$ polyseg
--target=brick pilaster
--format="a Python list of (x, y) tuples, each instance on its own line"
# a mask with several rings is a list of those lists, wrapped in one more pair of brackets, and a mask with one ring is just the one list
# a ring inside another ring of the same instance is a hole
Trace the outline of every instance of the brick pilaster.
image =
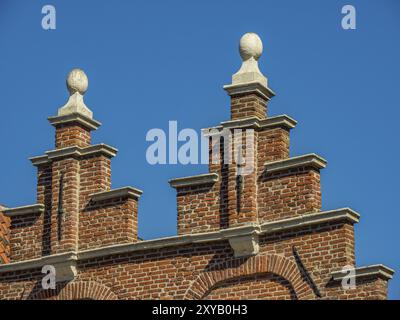
[(255, 93), (250, 94), (236, 94), (231, 96), (231, 119), (234, 120), (245, 118), (253, 117), (257, 117), (258, 119), (262, 119), (266, 118), (267, 114), (267, 103), (266, 99)]
[(56, 130), (55, 145), (57, 149), (69, 147), (74, 146), (82, 147), (86, 147), (90, 145), (91, 141), (91, 135), (90, 130), (81, 124), (72, 122), (70, 123), (60, 124), (56, 126)]
[(78, 250), (78, 245), (79, 206), (80, 167), (79, 160), (72, 158), (66, 158), (52, 162), (52, 196), (51, 219), (51, 234), (52, 254)]
[(4, 263), (8, 263), (10, 260), (10, 252), (9, 237), (10, 229), (9, 231), (10, 225), (10, 219), (3, 214), (1, 210), (5, 209), (4, 207), (0, 205), (0, 264)]

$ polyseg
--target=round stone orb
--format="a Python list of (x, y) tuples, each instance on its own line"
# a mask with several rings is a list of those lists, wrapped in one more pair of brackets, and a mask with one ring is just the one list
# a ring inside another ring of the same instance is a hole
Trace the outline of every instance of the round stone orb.
[(76, 68), (77, 69), (74, 69), (68, 74), (66, 82), (67, 82), (67, 87), (70, 94), (75, 94), (73, 93), (78, 92), (83, 95), (86, 91), (88, 87), (88, 79), (84, 71), (80, 69)]
[(263, 50), (263, 46), (262, 42), (260, 38), (257, 34), (253, 33), (246, 33), (241, 37), (239, 45), (239, 51), (241, 56), (243, 60), (247, 60), (251, 58), (252, 57), (256, 60), (258, 60), (261, 55)]

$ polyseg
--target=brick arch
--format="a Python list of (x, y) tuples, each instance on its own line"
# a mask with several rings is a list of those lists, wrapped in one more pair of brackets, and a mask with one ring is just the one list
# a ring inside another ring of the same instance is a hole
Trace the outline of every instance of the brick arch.
[(269, 254), (265, 255), (259, 255), (251, 257), (246, 260), (242, 259), (234, 259), (226, 261), (213, 267), (208, 271), (202, 273), (196, 278), (188, 289), (185, 294), (184, 299), (191, 299), (195, 300), (203, 298), (215, 285), (226, 280), (243, 276), (247, 276), (262, 273), (273, 273), (287, 280), (292, 287), (298, 299), (313, 299), (313, 293), (311, 289), (303, 279), (299, 270), (295, 262), (286, 257), (274, 254)]
[(69, 283), (65, 285), (61, 284), (57, 284), (56, 289), (52, 290), (51, 289), (45, 290), (42, 289), (32, 295), (30, 295), (25, 299), (30, 300), (41, 300), (45, 299), (52, 300), (77, 300), (81, 299), (104, 300), (119, 300), (116, 294), (112, 292), (109, 288), (96, 282), (92, 281), (79, 281), (75, 282)]

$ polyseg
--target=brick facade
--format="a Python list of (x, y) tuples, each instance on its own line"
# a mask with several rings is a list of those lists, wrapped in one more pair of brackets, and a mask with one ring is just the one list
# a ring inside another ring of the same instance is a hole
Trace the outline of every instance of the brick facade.
[[(270, 97), (260, 93), (259, 89), (246, 86), (246, 90), (242, 92), (237, 87), (231, 95), (231, 119), (214, 128), (217, 132), (223, 130), (250, 129), (254, 131), (252, 155), (254, 170), (245, 176), (238, 174), (240, 163), (209, 163), (209, 174), (175, 179), (169, 182), (177, 191), (178, 236), (144, 241), (138, 239), (137, 214), (141, 191), (132, 187), (111, 189), (111, 160), (117, 151), (108, 145), (91, 145), (91, 133), (100, 124), (84, 115), (63, 115), (49, 118), (56, 131), (55, 149), (31, 160), (37, 169), (37, 205), (0, 209), (0, 299), (387, 299), (387, 283), (394, 271), (382, 265), (355, 268), (356, 289), (342, 288), (340, 270), (346, 266), (355, 266), (354, 237), (354, 224), (358, 222), (358, 214), (347, 208), (321, 212), (320, 170), (326, 166), (326, 161), (314, 154), (297, 157), (289, 157), (289, 132), (297, 123), (288, 116), (266, 117), (267, 103)], [(55, 265), (57, 273), (57, 289), (43, 289), (41, 268), (45, 265)], [(223, 160), (224, 144), (218, 149)], [(210, 154), (214, 147), (210, 136)]]
[(3, 263), (8, 263), (9, 261), (10, 250), (9, 241), (9, 230), (10, 232), (9, 225), (10, 223), (9, 218), (4, 215), (2, 211), (5, 207), (0, 205), (0, 264)]

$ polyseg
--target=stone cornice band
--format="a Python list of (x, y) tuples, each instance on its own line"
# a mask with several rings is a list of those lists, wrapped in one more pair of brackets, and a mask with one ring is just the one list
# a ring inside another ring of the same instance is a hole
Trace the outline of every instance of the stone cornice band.
[(206, 173), (208, 174), (204, 174), (198, 175), (185, 177), (168, 180), (171, 187), (176, 188), (186, 187), (190, 186), (194, 186), (212, 184), (218, 181), (219, 177), (218, 174), (214, 173)]
[[(393, 278), (394, 270), (382, 264), (373, 265), (360, 267), (355, 268), (355, 273), (354, 277), (357, 279), (372, 277), (377, 277), (382, 278), (385, 280), (389, 280)], [(338, 270), (340, 271), (335, 271), (331, 273), (333, 281), (341, 281), (346, 278), (352, 278), (351, 274), (347, 271)]]
[(83, 126), (91, 130), (95, 130), (99, 128), (102, 124), (98, 121), (88, 117), (80, 113), (76, 112), (75, 112), (70, 114), (59, 116), (53, 116), (48, 118), (48, 122), (49, 121), (51, 125), (55, 126), (72, 123), (78, 123)]
[(138, 199), (144, 191), (137, 189), (133, 187), (127, 186), (128, 187), (124, 187), (107, 191), (103, 192), (96, 193), (89, 196), (90, 200), (94, 202), (105, 201), (114, 199), (119, 198), (127, 197), (129, 198)]
[(253, 82), (234, 84), (224, 85), (223, 88), (228, 94), (228, 95), (232, 96), (244, 94), (256, 93), (262, 97), (267, 101), (269, 101), (275, 94), (270, 88), (265, 86), (259, 82), (257, 81), (253, 81)]
[(288, 130), (292, 129), (297, 125), (297, 121), (285, 114), (263, 119), (259, 119), (256, 117), (251, 117), (242, 119), (226, 121), (222, 122), (219, 126), (204, 128), (202, 131), (205, 136), (211, 136), (215, 134), (219, 134), (221, 130), (226, 129), (247, 129), (262, 130), (270, 128), (275, 128), (279, 127), (284, 128)]
[(27, 215), (32, 214), (40, 214), (44, 212), (44, 205), (42, 204), (33, 204), (35, 205), (30, 205), (12, 208), (7, 208), (3, 210), (3, 212), (6, 216), (11, 217)]
[[(265, 234), (269, 234), (285, 230), (301, 228), (316, 224), (327, 223), (338, 221), (342, 221), (353, 224), (359, 221), (359, 215), (348, 207), (340, 209), (322, 212), (306, 214), (292, 218), (260, 224), (253, 224), (211, 232), (194, 234), (181, 235), (142, 241), (128, 244), (121, 244), (75, 252), (70, 253), (71, 257), (76, 257), (77, 260), (83, 260), (92, 259), (117, 254), (122, 254), (139, 251), (177, 246), (181, 246), (194, 243), (202, 243), (233, 239), (247, 236), (252, 237)], [(65, 256), (69, 257), (66, 253), (63, 255), (53, 255), (36, 259), (0, 265), (0, 273), (35, 268), (47, 264), (54, 259), (58, 262)]]
[(100, 154), (110, 157), (114, 157), (118, 151), (117, 149), (105, 144), (98, 144), (87, 147), (83, 148), (75, 146), (55, 150), (47, 151), (45, 155), (33, 157), (29, 158), (34, 166), (42, 165), (43, 164), (47, 164), (54, 160), (57, 160), (66, 157), (80, 157), (93, 155)]
[(321, 169), (326, 167), (327, 163), (325, 159), (318, 155), (313, 153), (289, 158), (287, 159), (279, 160), (271, 162), (266, 162), (264, 165), (267, 173), (271, 173), (278, 172), (286, 170), (295, 169), (301, 167), (312, 167), (316, 169)]

